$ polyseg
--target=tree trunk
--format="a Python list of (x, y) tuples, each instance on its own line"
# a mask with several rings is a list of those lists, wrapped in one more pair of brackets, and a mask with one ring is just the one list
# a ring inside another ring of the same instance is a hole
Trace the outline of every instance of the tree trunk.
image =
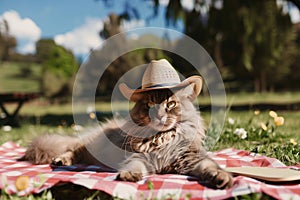
[(260, 92), (266, 92), (267, 91), (267, 87), (266, 74), (265, 70), (262, 70), (260, 73), (260, 85), (261, 89), (260, 87)]
[(255, 77), (254, 80), (254, 92), (259, 93), (260, 91), (260, 81), (258, 77)]
[(221, 51), (221, 40), (222, 36), (220, 36), (220, 34), (216, 36), (216, 42), (214, 50), (214, 56), (217, 67), (220, 69), (223, 67), (223, 61)]

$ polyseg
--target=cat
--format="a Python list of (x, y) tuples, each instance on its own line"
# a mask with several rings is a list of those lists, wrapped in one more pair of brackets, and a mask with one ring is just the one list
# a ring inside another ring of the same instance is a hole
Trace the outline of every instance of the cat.
[[(116, 180), (136, 182), (142, 179), (145, 175), (170, 173), (194, 176), (207, 185), (214, 188), (230, 188), (233, 184), (233, 179), (231, 174), (220, 168), (218, 164), (208, 156), (203, 144), (205, 137), (206, 129), (202, 118), (192, 102), (194, 94), (193, 84), (184, 87), (170, 90), (166, 89), (152, 90), (139, 93), (140, 97), (131, 110), (128, 118), (124, 119), (112, 119), (101, 124), (100, 128), (92, 129), (80, 137), (73, 136), (53, 135), (45, 135), (35, 138), (31, 143), (24, 155), (20, 160), (26, 160), (36, 164), (41, 164), (50, 163), (54, 165), (71, 165), (79, 163), (88, 164), (103, 164), (110, 168), (110, 166), (100, 161), (92, 152), (102, 152), (104, 156), (115, 161), (120, 162), (120, 168), (117, 169), (118, 173)], [(123, 157), (117, 153), (110, 152), (111, 147), (107, 144), (109, 143), (131, 154)], [(103, 138), (110, 140), (104, 142)]]

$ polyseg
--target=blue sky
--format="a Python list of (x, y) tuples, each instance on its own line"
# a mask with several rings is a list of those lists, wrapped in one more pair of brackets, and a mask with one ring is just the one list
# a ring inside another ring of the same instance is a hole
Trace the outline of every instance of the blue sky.
[[(104, 21), (111, 12), (122, 13), (124, 9), (125, 0), (113, 0), (114, 3), (108, 7), (104, 5), (102, 0), (94, 1), (96, 0), (0, 0), (0, 22), (4, 18), (8, 21), (11, 34), (17, 38), (18, 42), (18, 51), (22, 53), (34, 53), (35, 49), (35, 42), (41, 38), (52, 38), (58, 43), (72, 50), (76, 54), (86, 54), (90, 49), (98, 46), (102, 41), (98, 34), (102, 27)], [(123, 30), (129, 30), (133, 28), (139, 28), (147, 26), (161, 27), (165, 27), (164, 14), (165, 7), (169, 0), (160, 0), (161, 6), (159, 10), (159, 15), (154, 19), (146, 23), (145, 19), (153, 13), (151, 4), (147, 3), (140, 4), (141, 0), (129, 0), (130, 3), (138, 7), (142, 18), (126, 22), (123, 26)], [(294, 22), (300, 21), (299, 13), (297, 9), (292, 9), (290, 12)], [(190, 10), (193, 6), (193, 0), (182, 0), (183, 7)], [(180, 31), (183, 29), (182, 23), (178, 23), (178, 27), (167, 27)]]
[[(24, 18), (28, 17), (35, 21), (38, 26), (43, 30), (43, 36), (47, 37), (51, 36), (72, 30), (75, 27), (77, 27), (85, 23), (85, 18), (99, 18), (103, 19), (108, 16), (109, 13), (113, 12), (120, 13), (124, 10), (123, 6), (125, 2), (124, 0), (119, 0), (112, 4), (112, 6), (104, 6), (103, 1), (87, 0), (41, 0), (23, 0), (19, 1), (15, 0), (1, 0), (0, 7), (0, 13), (10, 10), (14, 10), (18, 12), (20, 16)], [(141, 13), (144, 17), (151, 14), (151, 5), (143, 4), (139, 5), (139, 7), (142, 11)], [(160, 26), (164, 25), (162, 20), (152, 20), (150, 24)], [(135, 0), (131, 1), (134, 2)]]
[[(87, 0), (1, 0), (0, 2), (0, 19), (5, 18), (9, 23), (11, 32), (18, 40), (18, 51), (25, 53), (33, 53), (35, 48), (34, 45), (37, 40), (41, 38), (53, 38), (56, 42), (73, 50), (75, 54), (85, 54), (93, 45), (98, 46), (102, 39), (98, 37), (98, 33), (101, 29), (104, 21), (111, 12), (122, 13), (124, 9), (125, 0), (116, 0), (109, 6), (105, 6), (103, 1)], [(165, 0), (159, 10), (159, 15), (154, 19), (146, 23), (145, 19), (153, 13), (152, 7), (150, 3), (139, 4), (138, 7), (142, 18), (127, 22), (123, 26), (124, 29), (138, 28), (148, 26), (165, 27), (164, 15), (164, 11), (167, 1)], [(177, 27), (169, 27), (181, 31), (183, 25), (179, 23)], [(137, 0), (131, 0), (130, 3), (135, 4), (141, 1)], [(189, 0), (186, 2), (191, 2), (194, 0)]]

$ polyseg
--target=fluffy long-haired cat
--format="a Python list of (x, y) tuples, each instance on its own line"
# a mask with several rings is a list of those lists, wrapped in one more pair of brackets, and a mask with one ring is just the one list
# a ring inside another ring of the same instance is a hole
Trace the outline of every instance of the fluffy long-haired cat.
[[(200, 114), (194, 106), (192, 102), (197, 97), (200, 92), (202, 84), (202, 79), (198, 76), (193, 76), (181, 82), (177, 73), (173, 67), (164, 58), (163, 60), (153, 61), (148, 65), (143, 77), (141, 89), (133, 90), (129, 89), (125, 84), (121, 84), (119, 87), (123, 95), (135, 103), (127, 119), (113, 119), (101, 124), (100, 128), (92, 129), (79, 137), (74, 136), (54, 135), (44, 135), (36, 138), (32, 141), (25, 154), (21, 159), (29, 161), (35, 164), (41, 164), (50, 163), (56, 165), (70, 165), (79, 163), (88, 164), (101, 164), (118, 170), (117, 180), (137, 182), (144, 176), (154, 174), (172, 173), (195, 176), (201, 181), (214, 188), (228, 188), (232, 186), (233, 180), (231, 175), (219, 167), (216, 162), (209, 158), (203, 145), (205, 134), (205, 127)], [(118, 149), (122, 152), (129, 152), (122, 155), (116, 153), (114, 149)], [(114, 167), (116, 162), (121, 167)]]

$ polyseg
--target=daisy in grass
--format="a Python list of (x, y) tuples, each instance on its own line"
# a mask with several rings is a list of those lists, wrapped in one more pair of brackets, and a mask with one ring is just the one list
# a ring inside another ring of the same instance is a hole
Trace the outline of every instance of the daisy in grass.
[(236, 128), (234, 132), (234, 134), (238, 136), (242, 139), (248, 138), (247, 137), (247, 131), (243, 128)]

